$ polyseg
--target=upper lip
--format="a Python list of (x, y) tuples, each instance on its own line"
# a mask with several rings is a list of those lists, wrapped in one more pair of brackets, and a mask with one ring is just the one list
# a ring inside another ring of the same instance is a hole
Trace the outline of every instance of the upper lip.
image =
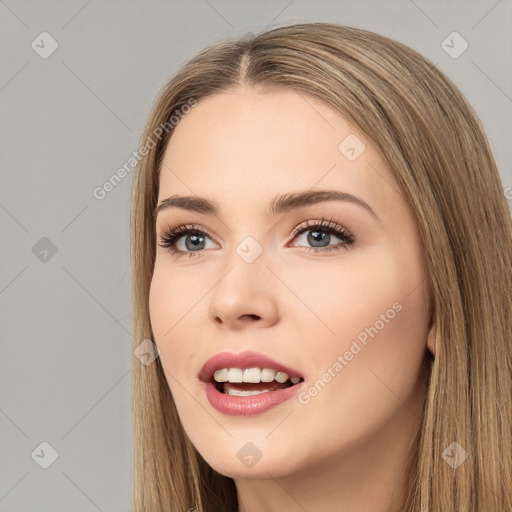
[(263, 354), (251, 351), (245, 351), (240, 353), (222, 352), (210, 358), (203, 366), (198, 375), (199, 379), (204, 382), (209, 382), (213, 380), (214, 372), (219, 369), (228, 368), (237, 368), (244, 369), (257, 367), (262, 368), (269, 368), (286, 373), (291, 376), (303, 377), (301, 373), (294, 369), (282, 364)]

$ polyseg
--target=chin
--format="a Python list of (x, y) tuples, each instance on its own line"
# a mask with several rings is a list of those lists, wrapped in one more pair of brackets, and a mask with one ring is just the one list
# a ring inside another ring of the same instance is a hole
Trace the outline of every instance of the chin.
[(247, 441), (247, 436), (242, 439), (231, 439), (225, 443), (215, 443), (216, 450), (203, 450), (196, 444), (196, 448), (208, 465), (213, 468), (216, 472), (234, 479), (265, 479), (274, 476), (282, 476), (290, 472), (290, 456), (283, 452), (268, 444), (263, 448), (263, 443)]

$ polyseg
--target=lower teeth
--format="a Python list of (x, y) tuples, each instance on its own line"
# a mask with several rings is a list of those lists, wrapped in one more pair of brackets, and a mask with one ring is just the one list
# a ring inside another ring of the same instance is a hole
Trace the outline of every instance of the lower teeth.
[(256, 390), (250, 391), (241, 391), (233, 389), (230, 389), (226, 394), (233, 396), (249, 396), (269, 392), (269, 390), (260, 391)]

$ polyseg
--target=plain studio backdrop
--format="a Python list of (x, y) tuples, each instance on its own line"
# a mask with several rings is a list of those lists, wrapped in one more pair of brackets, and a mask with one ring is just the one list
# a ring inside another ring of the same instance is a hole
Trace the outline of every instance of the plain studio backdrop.
[[(132, 509), (131, 346), (131, 312), (129, 250), (129, 200), (133, 170), (127, 162), (138, 147), (144, 123), (159, 89), (182, 64), (205, 46), (226, 37), (238, 37), (291, 23), (326, 21), (368, 29), (405, 43), (431, 60), (456, 83), (481, 118), (500, 171), (506, 195), (512, 208), (512, 145), (509, 138), (512, 131), (512, 1), (506, 0), (433, 1), (429, 0), (358, 1), (298, 0), (269, 1), (193, 0), (188, 2), (88, 0), (56, 1), (0, 0), (0, 121), (1, 125), (0, 244), (0, 379), (0, 512), (128, 511)], [(114, 186), (107, 184), (114, 173), (123, 177)]]

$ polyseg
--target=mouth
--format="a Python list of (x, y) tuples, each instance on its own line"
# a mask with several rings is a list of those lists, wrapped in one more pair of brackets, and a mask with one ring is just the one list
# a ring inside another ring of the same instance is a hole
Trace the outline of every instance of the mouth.
[(252, 415), (262, 413), (288, 400), (297, 393), (303, 385), (304, 379), (300, 372), (255, 352), (246, 351), (239, 354), (225, 352), (217, 355), (208, 360), (199, 373), (198, 378), (202, 383), (208, 399), (211, 405), (220, 412), (230, 415)]
[(249, 396), (276, 391), (288, 388), (300, 383), (305, 379), (296, 375), (292, 375), (270, 368), (264, 368), (254, 367), (252, 368), (225, 368), (216, 370), (210, 382), (218, 392), (232, 396)]

